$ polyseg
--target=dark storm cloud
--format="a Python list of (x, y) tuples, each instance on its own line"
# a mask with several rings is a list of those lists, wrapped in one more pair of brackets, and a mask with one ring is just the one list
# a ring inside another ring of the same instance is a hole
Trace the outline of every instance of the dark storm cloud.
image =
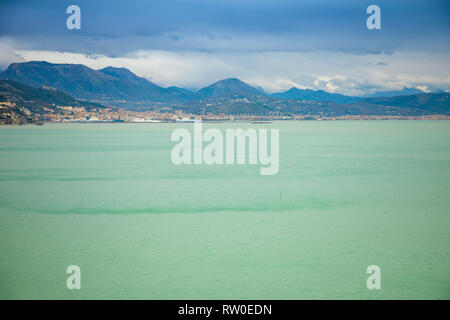
[[(0, 36), (14, 39), (21, 49), (66, 51), (117, 56), (138, 50), (193, 50), (216, 51), (297, 51), (322, 49), (358, 53), (389, 53), (400, 48), (410, 50), (448, 51), (450, 30), (448, 1), (427, 0), (417, 1), (348, 1), (226, 0), (171, 0), (146, 0), (108, 1), (102, 0), (42, 1), (7, 1), (0, 3)], [(369, 4), (379, 4), (382, 14), (382, 30), (372, 32), (366, 28), (366, 9)], [(67, 17), (66, 8), (71, 4), (80, 5), (82, 13), (82, 30), (66, 30), (65, 23)]]

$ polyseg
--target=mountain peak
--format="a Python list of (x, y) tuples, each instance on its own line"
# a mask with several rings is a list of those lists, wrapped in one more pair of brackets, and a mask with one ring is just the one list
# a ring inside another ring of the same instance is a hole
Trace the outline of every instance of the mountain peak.
[(8, 69), (0, 74), (0, 79), (11, 80), (15, 80), (36, 88), (44, 86), (53, 87), (69, 94), (77, 98), (96, 100), (123, 100), (138, 101), (142, 100), (165, 101), (173, 99), (172, 95), (165, 92), (164, 89), (143, 78), (139, 77), (126, 68), (107, 67), (100, 70), (95, 70), (80, 64), (55, 64), (43, 61), (30, 61), (30, 62), (11, 64)]
[(277, 98), (286, 99), (310, 100), (313, 101), (328, 101), (336, 103), (347, 103), (359, 100), (359, 98), (352, 97), (334, 93), (329, 93), (325, 91), (321, 90), (301, 89), (294, 87), (284, 92), (273, 93), (272, 96)]
[(88, 68), (88, 67), (82, 64), (61, 63), (52, 63), (47, 61), (43, 61), (33, 60), (32, 61), (13, 63), (7, 68), (14, 67), (53, 67), (55, 68), (64, 66)]
[(221, 82), (224, 83), (244, 83), (244, 82), (237, 78), (225, 78), (227, 79), (223, 79), (216, 82), (217, 83)]
[(386, 91), (379, 91), (361, 96), (364, 98), (388, 97), (400, 96), (407, 95), (419, 94), (426, 93), (425, 91), (416, 87), (404, 87), (400, 90)]
[(220, 80), (198, 91), (197, 94), (200, 98), (206, 98), (222, 96), (232, 96), (234, 95), (243, 97), (260, 96), (264, 94), (261, 91), (253, 87), (237, 78), (228, 78), (226, 79)]
[(128, 69), (123, 67), (115, 67), (109, 66), (102, 69), (96, 70), (98, 71), (107, 74), (121, 76), (132, 76), (136, 77), (137, 76)]

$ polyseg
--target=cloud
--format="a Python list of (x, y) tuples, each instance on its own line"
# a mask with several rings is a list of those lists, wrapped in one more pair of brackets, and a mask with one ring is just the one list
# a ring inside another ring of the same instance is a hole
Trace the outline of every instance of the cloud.
[[(429, 86), (450, 89), (450, 72), (449, 68), (450, 54), (436, 54), (413, 52), (396, 52), (390, 55), (368, 54), (356, 54), (323, 50), (307, 52), (216, 52), (141, 50), (119, 57), (111, 57), (103, 55), (92, 56), (78, 53), (50, 51), (20, 50), (16, 52), (26, 60), (44, 60), (56, 63), (81, 63), (97, 70), (106, 66), (125, 67), (137, 74), (163, 86), (178, 86), (194, 89), (200, 88), (218, 80), (230, 77), (237, 77), (255, 86), (259, 86), (269, 92), (285, 90), (294, 86), (300, 88), (321, 89), (326, 91), (352, 95), (359, 95), (381, 90), (396, 90), (405, 87)], [(387, 64), (382, 66), (378, 65), (380, 58)]]
[(16, 62), (21, 62), (25, 61), (23, 57), (19, 54), (17, 54), (14, 50), (14, 42), (10, 39), (4, 38), (0, 38), (0, 69), (2, 70), (7, 68), (11, 63)]
[(286, 0), (248, 0), (244, 1), (217, 0), (213, 1), (199, 0), (136, 0), (120, 1), (98, 0), (94, 1), (78, 0), (77, 4), (81, 7), (82, 30), (67, 30), (65, 25), (67, 1), (13, 1), (3, 0), (0, 4), (0, 36), (12, 37), (19, 41), (22, 50), (67, 51), (88, 54), (98, 54), (117, 57), (141, 50), (230, 52), (255, 51), (307, 51), (326, 50), (364, 54), (414, 50), (433, 52), (448, 52), (450, 48), (448, 16), (449, 8), (448, 1), (422, 0), (377, 1), (381, 8), (382, 30), (368, 30), (366, 26), (366, 2), (345, 0), (341, 1), (329, 0), (304, 1)]
[(3, 0), (0, 4), (0, 68), (5, 68), (9, 63), (33, 60), (46, 60), (51, 62), (80, 63), (96, 68), (108, 66), (127, 67), (137, 74), (163, 86), (177, 85), (189, 88), (199, 88), (226, 77), (238, 77), (270, 92), (284, 90), (291, 87), (321, 89), (333, 92), (356, 95), (379, 90), (393, 90), (408, 86), (423, 86), (449, 89), (449, 60), (450, 47), (449, 2), (436, 0), (423, 1), (419, 0), (378, 1), (381, 11), (382, 29), (374, 31), (366, 29), (366, 1), (337, 0), (215, 0), (159, 0), (97, 1), (76, 0), (81, 9), (82, 30), (67, 30), (65, 22), (67, 6), (73, 2), (45, 0), (38, 1), (26, 0), (19, 1)]

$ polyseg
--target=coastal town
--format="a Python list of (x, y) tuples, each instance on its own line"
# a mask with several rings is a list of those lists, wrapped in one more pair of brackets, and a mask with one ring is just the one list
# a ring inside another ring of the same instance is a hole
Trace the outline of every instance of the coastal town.
[[(0, 80), (0, 124), (89, 123), (114, 123), (118, 122), (135, 123), (192, 122), (196, 119), (219, 122), (228, 121), (265, 122), (277, 120), (387, 120), (391, 119), (408, 120), (437, 120), (450, 118), (450, 93), (443, 90), (432, 93), (427, 93), (411, 88), (389, 93), (380, 92), (378, 97), (356, 97), (316, 90), (292, 88), (284, 92), (267, 93), (236, 78), (229, 78), (217, 81), (208, 86), (196, 91), (175, 87), (162, 88), (138, 76), (126, 69), (108, 67), (102, 71), (91, 69), (85, 66), (80, 67), (103, 85), (94, 87), (89, 77), (80, 82), (73, 77), (79, 72), (77, 65), (63, 65), (44, 62), (28, 62), (12, 65), (0, 75), (6, 80)], [(106, 81), (104, 72), (116, 75)], [(41, 75), (41, 79), (35, 84), (36, 75)], [(124, 78), (120, 76), (124, 71), (127, 76)], [(54, 74), (55, 79), (46, 75)]]
[(181, 110), (139, 111), (132, 111), (115, 107), (93, 108), (70, 106), (55, 106), (52, 108), (44, 108), (46, 113), (32, 113), (27, 107), (17, 106), (13, 103), (6, 101), (0, 101), (0, 124), (13, 124), (17, 125), (33, 123), (35, 124), (54, 123), (115, 123), (119, 122), (132, 123), (152, 123), (183, 122), (192, 122), (196, 120), (215, 122), (235, 121), (256, 122), (268, 122), (278, 120), (314, 120), (318, 121), (329, 120), (449, 120), (450, 116), (444, 115), (402, 116), (376, 115), (348, 115), (331, 117), (318, 115), (278, 114), (274, 113), (270, 114), (227, 114), (223, 113), (215, 114), (210, 113), (200, 114), (186, 113)]

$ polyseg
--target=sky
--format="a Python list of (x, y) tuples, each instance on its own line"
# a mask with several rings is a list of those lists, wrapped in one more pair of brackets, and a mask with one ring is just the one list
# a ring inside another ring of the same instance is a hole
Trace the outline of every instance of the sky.
[[(0, 5), (0, 69), (6, 69), (10, 63), (37, 60), (43, 60), (56, 63), (81, 63), (96, 69), (108, 66), (124, 67), (161, 86), (178, 86), (195, 90), (224, 78), (235, 77), (271, 92), (287, 90), (292, 87), (316, 89), (351, 95), (358, 95), (379, 91), (400, 89), (404, 87), (417, 87), (423, 90), (450, 89), (450, 0), (398, 0), (394, 1), (330, 0), (140, 0), (113, 1), (47, 0), (34, 1), (20, 0), (1, 0)], [(66, 8), (74, 3), (81, 8), (81, 30), (69, 30), (66, 26)], [(381, 30), (369, 30), (366, 25), (368, 5), (377, 4), (381, 10)]]

